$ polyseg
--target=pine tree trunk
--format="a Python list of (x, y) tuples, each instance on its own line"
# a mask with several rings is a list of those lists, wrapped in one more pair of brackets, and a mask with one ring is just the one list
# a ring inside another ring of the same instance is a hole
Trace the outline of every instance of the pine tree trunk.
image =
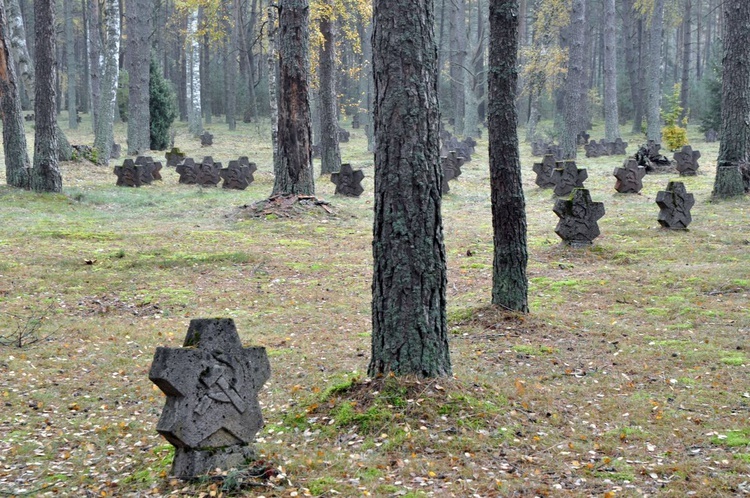
[(94, 147), (99, 151), (99, 163), (109, 165), (112, 146), (114, 140), (113, 129), (115, 110), (116, 93), (119, 69), (120, 17), (118, 0), (106, 0), (104, 16), (105, 20), (106, 38), (103, 68), (104, 72), (101, 84), (101, 90), (99, 112), (95, 134)]
[(330, 15), (323, 14), (319, 24), (323, 42), (319, 52), (320, 112), (321, 175), (338, 172), (341, 165), (341, 157), (339, 148), (337, 110), (337, 103), (334, 72), (335, 62), (335, 38), (333, 14), (333, 0), (327, 0), (326, 8), (330, 10)]
[(150, 50), (149, 36), (151, 32), (150, 19), (152, 9), (151, 0), (128, 0), (127, 9), (127, 39), (129, 87), (127, 134), (127, 141), (128, 155), (141, 155), (150, 149), (150, 112), (149, 108)]
[(689, 96), (690, 77), (691, 43), (692, 21), (691, 17), (692, 13), (692, 0), (686, 0), (685, 5), (683, 31), (683, 41), (682, 64), (680, 105), (683, 109), (680, 118), (682, 120), (687, 116), (690, 107), (688, 102)]
[(565, 99), (563, 105), (563, 129), (560, 142), (563, 157), (567, 159), (575, 159), (577, 154), (577, 136), (581, 131), (581, 109), (585, 104), (584, 83), (585, 79), (584, 60), (585, 5), (585, 0), (572, 0), (572, 6), (570, 16), (570, 27), (568, 32), (570, 40), (569, 51), (568, 70), (564, 85), (565, 89)]
[(466, 17), (465, 4), (466, 0), (452, 0), (451, 19), (450, 29), (451, 34), (450, 85), (453, 104), (454, 133), (459, 136), (464, 135), (465, 103), (465, 70), (466, 48), (467, 43), (466, 34)]
[(225, 73), (227, 93), (227, 99), (226, 120), (229, 130), (236, 130), (236, 122), (237, 100), (236, 96), (239, 67), (239, 57), (241, 53), (239, 46), (239, 32), (242, 26), (240, 8), (241, 4), (240, 0), (234, 0), (233, 9), (233, 21), (232, 23), (229, 47), (225, 46)]
[(489, 131), (489, 151), (494, 254), (493, 271), (492, 304), (514, 311), (528, 312), (526, 267), (528, 258), (527, 252), (525, 204), (522, 183), (517, 134), (517, 113), (515, 103), (515, 95), (517, 86), (518, 0), (490, 0), (489, 109), (488, 121)]
[(451, 375), (446, 318), (446, 269), (441, 212), (441, 192), (442, 178), (439, 154), (439, 131), (440, 115), (437, 98), (436, 71), (437, 53), (433, 31), (434, 21), (433, 0), (380, 0), (373, 4), (373, 69), (375, 85), (374, 123), (375, 131), (375, 203), (373, 239), (374, 271), (372, 289), (372, 356), (368, 369), (371, 376), (392, 372), (398, 375), (413, 374), (426, 377)]
[(653, 13), (651, 19), (648, 61), (648, 93), (646, 114), (648, 123), (647, 128), (647, 138), (657, 143), (661, 143), (661, 123), (660, 118), (662, 90), (661, 84), (662, 80), (662, 64), (663, 60), (662, 55), (663, 22), (664, 0), (655, 0)]
[(635, 17), (639, 15), (634, 7), (634, 0), (625, 0), (623, 7), (623, 23), (624, 41), (625, 61), (627, 70), (630, 89), (630, 95), (633, 108), (633, 122), (632, 133), (641, 133), (643, 111), (642, 100), (642, 93), (640, 90), (641, 70), (640, 72), (641, 55), (642, 51), (641, 46), (641, 21)]
[(702, 22), (703, 15), (702, 10), (702, 0), (697, 0), (696, 7), (696, 20), (697, 20), (695, 44), (696, 64), (696, 79), (699, 83), (702, 78), (701, 40), (703, 27)]
[(73, 26), (72, 0), (64, 0), (65, 36), (66, 71), (67, 79), (67, 95), (68, 125), (69, 129), (78, 129), (77, 98), (76, 93), (77, 63), (75, 55), (75, 42)]
[(35, 67), (36, 78), (35, 115), (35, 141), (33, 165), (31, 176), (31, 188), (37, 192), (62, 192), (62, 179), (59, 168), (58, 161), (56, 108), (56, 87), (55, 82), (57, 73), (54, 0), (34, 0), (36, 52)]
[(309, 62), (309, 4), (308, 0), (281, 0), (279, 20), (279, 69), (278, 150), (279, 157), (278, 170), (274, 171), (275, 177), (272, 195), (314, 195), (314, 183), (312, 167), (312, 141), (308, 78), (307, 69)]
[(31, 166), (27, 150), (20, 93), (11, 50), (11, 43), (9, 29), (4, 5), (0, 1), (0, 109), (2, 113), (3, 129), (3, 146), (5, 159), (6, 181), (9, 186), (26, 189), (30, 188), (30, 182), (29, 171)]
[[(203, 36), (200, 51), (200, 77), (203, 90), (201, 93), (201, 102), (203, 119), (206, 125), (212, 124), (212, 104), (210, 76), (211, 76), (210, 59), (211, 55), (210, 50), (210, 41), (208, 32), (206, 31)], [(204, 18), (198, 25), (202, 25), (206, 22)]]
[(618, 94), (616, 64), (617, 60), (616, 45), (616, 31), (615, 27), (616, 19), (616, 11), (615, 0), (605, 0), (604, 19), (604, 51), (603, 55), (604, 73), (604, 89), (605, 136), (607, 140), (612, 141), (620, 137), (619, 127)]
[(739, 168), (741, 163), (747, 164), (750, 157), (750, 53), (750, 3), (745, 0), (724, 0), (723, 9), (725, 23), (724, 30), (726, 36), (724, 44), (722, 91), (722, 121), (719, 154), (713, 193), (714, 198), (727, 198), (744, 194), (744, 187)]

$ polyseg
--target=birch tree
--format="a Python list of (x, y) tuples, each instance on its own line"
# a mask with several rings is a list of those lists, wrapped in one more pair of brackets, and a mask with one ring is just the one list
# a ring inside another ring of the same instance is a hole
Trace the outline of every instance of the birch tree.
[(188, 119), (188, 128), (191, 134), (197, 136), (201, 134), (203, 130), (202, 120), (201, 97), (200, 58), (200, 46), (198, 40), (198, 11), (195, 9), (189, 13), (187, 29), (188, 27), (185, 53), (186, 59), (185, 69), (186, 93), (186, 100)]
[(27, 95), (33, 106), (35, 96), (34, 79), (34, 65), (28, 50), (26, 33), (21, 10), (19, 0), (8, 0), (7, 4), (9, 8), (8, 22), (12, 52), (19, 71), (20, 80), (23, 84)]
[(114, 140), (113, 129), (116, 93), (119, 69), (118, 64), (120, 40), (120, 12), (118, 0), (106, 0), (104, 16), (105, 20), (106, 38), (104, 60), (104, 72), (101, 84), (101, 92), (98, 118), (95, 133), (94, 147), (98, 150), (100, 163), (107, 165), (110, 159), (111, 151)]

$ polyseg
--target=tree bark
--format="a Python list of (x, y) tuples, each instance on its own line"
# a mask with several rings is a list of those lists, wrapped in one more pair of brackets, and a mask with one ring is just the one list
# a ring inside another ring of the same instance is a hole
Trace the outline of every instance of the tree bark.
[(581, 110), (585, 104), (584, 83), (585, 76), (584, 61), (585, 4), (585, 0), (572, 0), (572, 6), (570, 16), (570, 26), (568, 32), (570, 41), (569, 50), (568, 70), (564, 85), (565, 93), (565, 98), (563, 106), (563, 129), (560, 143), (564, 159), (575, 159), (577, 154), (577, 136), (581, 131)]
[(633, 120), (632, 133), (641, 133), (643, 114), (643, 94), (641, 91), (642, 69), (641, 71), (642, 56), (642, 23), (640, 19), (640, 15), (634, 7), (634, 0), (624, 0), (623, 5), (623, 29), (624, 33), (625, 59), (630, 88), (630, 95), (633, 108)]
[(605, 0), (604, 19), (604, 51), (603, 55), (604, 75), (604, 102), (605, 124), (605, 138), (609, 141), (613, 141), (617, 138), (620, 138), (619, 125), (618, 97), (616, 64), (617, 60), (616, 45), (616, 31), (615, 27), (616, 19), (616, 9), (615, 0)]
[(273, 166), (274, 172), (279, 171), (281, 167), (280, 163), (278, 138), (279, 126), (278, 101), (279, 97), (277, 83), (278, 59), (277, 53), (278, 39), (278, 35), (277, 14), (276, 7), (271, 5), (267, 8), (268, 24), (267, 34), (268, 40), (268, 50), (267, 57), (269, 102), (271, 122), (271, 136), (273, 159)]
[(57, 71), (55, 25), (55, 7), (54, 0), (34, 0), (36, 52), (35, 67), (36, 79), (35, 94), (35, 141), (33, 165), (31, 176), (31, 188), (37, 192), (62, 192), (62, 179), (59, 168), (58, 161), (57, 127), (56, 114), (56, 87), (55, 82)]
[(723, 7), (725, 36), (724, 43), (722, 90), (722, 121), (719, 154), (713, 193), (713, 197), (719, 199), (737, 196), (745, 192), (739, 167), (741, 163), (747, 164), (750, 157), (750, 50), (750, 3), (745, 0), (724, 0)]
[(441, 194), (442, 178), (439, 154), (439, 131), (440, 115), (437, 97), (437, 52), (433, 33), (434, 17), (432, 0), (377, 0), (373, 10), (373, 70), (375, 86), (374, 122), (375, 132), (375, 198), (373, 240), (374, 268), (372, 290), (372, 356), (368, 369), (370, 376), (391, 373), (399, 375), (413, 374), (426, 377), (446, 376), (452, 374), (447, 336), (446, 303), (446, 269), (441, 212)]
[(335, 62), (335, 21), (333, 17), (334, 6), (332, 0), (326, 0), (326, 8), (321, 18), (319, 25), (323, 41), (319, 54), (320, 134), (321, 158), (321, 174), (328, 174), (340, 171), (341, 161), (338, 136), (337, 103), (334, 72)]
[(689, 93), (690, 79), (691, 41), (692, 21), (691, 17), (692, 13), (692, 0), (686, 0), (685, 5), (683, 31), (683, 41), (682, 64), (680, 105), (683, 109), (680, 118), (682, 120), (688, 115), (689, 109)]
[(119, 69), (120, 17), (118, 0), (106, 0), (105, 9), (106, 43), (104, 61), (104, 73), (101, 83), (101, 91), (99, 113), (95, 135), (94, 147), (99, 151), (99, 162), (108, 166), (114, 139), (113, 127), (115, 112), (116, 93)]
[(528, 312), (526, 267), (528, 258), (527, 252), (525, 202), (523, 191), (517, 134), (517, 114), (515, 102), (517, 84), (518, 0), (490, 0), (489, 109), (488, 123), (489, 129), (489, 151), (494, 254), (493, 271), (492, 304), (514, 311)]
[(67, 97), (68, 125), (69, 129), (78, 129), (77, 98), (76, 92), (77, 64), (75, 53), (75, 41), (73, 25), (73, 17), (72, 0), (64, 0), (65, 46), (67, 86)]
[(11, 50), (11, 39), (4, 4), (0, 1), (0, 109), (2, 113), (3, 129), (3, 144), (5, 160), (6, 181), (9, 186), (26, 189), (30, 188), (30, 182), (29, 171), (31, 166), (27, 150), (20, 93)]
[(309, 5), (308, 0), (281, 0), (279, 19), (279, 97), (278, 134), (279, 158), (272, 195), (314, 195), (314, 183), (312, 167), (312, 140), (308, 77), (309, 51)]
[(466, 47), (467, 43), (466, 34), (466, 15), (465, 4), (466, 0), (451, 0), (450, 41), (451, 56), (450, 61), (450, 86), (453, 105), (454, 133), (459, 136), (464, 135), (465, 101), (465, 73)]
[(9, 0), (8, 26), (10, 30), (10, 38), (13, 57), (17, 64), (19, 71), (20, 79), (24, 86), (27, 95), (33, 107), (35, 97), (34, 74), (34, 66), (32, 58), (29, 52), (25, 27), (19, 0)]
[(127, 39), (129, 87), (127, 134), (127, 143), (128, 155), (141, 155), (150, 149), (150, 116), (149, 105), (150, 49), (149, 36), (151, 32), (151, 19), (152, 6), (150, 0), (127, 0)]
[(101, 50), (102, 42), (100, 24), (100, 18), (98, 1), (87, 2), (88, 10), (87, 22), (89, 23), (87, 46), (89, 53), (90, 95), (92, 114), (92, 128), (96, 133), (101, 99), (101, 73), (102, 69)]
[(186, 100), (188, 123), (188, 129), (193, 136), (198, 136), (203, 132), (201, 101), (200, 55), (200, 46), (198, 40), (198, 13), (196, 9), (189, 15), (186, 45), (185, 66)]
[(661, 84), (662, 78), (662, 68), (663, 22), (664, 0), (654, 0), (654, 6), (653, 13), (650, 20), (650, 34), (648, 64), (648, 93), (646, 114), (648, 123), (647, 128), (647, 139), (655, 141), (657, 143), (661, 143), (661, 123), (660, 119), (662, 90)]

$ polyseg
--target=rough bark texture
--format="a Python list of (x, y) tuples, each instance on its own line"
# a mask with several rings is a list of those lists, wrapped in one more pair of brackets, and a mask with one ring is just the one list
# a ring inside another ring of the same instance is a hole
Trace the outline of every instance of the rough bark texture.
[(151, 30), (151, 2), (147, 0), (127, 0), (127, 39), (129, 87), (127, 134), (127, 143), (128, 155), (141, 155), (150, 149), (150, 121), (149, 98), (150, 60), (150, 48), (149, 37)]
[(280, 65), (279, 84), (278, 145), (278, 169), (274, 171), (275, 177), (273, 191), (273, 195), (291, 195), (295, 194), (314, 195), (314, 183), (312, 167), (312, 141), (308, 78), (309, 48), (309, 5), (308, 0), (281, 0), (279, 19), (279, 59)]
[(234, 0), (233, 5), (233, 21), (231, 27), (230, 40), (229, 47), (224, 43), (225, 63), (225, 87), (227, 91), (226, 111), (225, 115), (229, 130), (236, 130), (237, 102), (236, 94), (237, 88), (237, 83), (240, 65), (239, 60), (240, 48), (239, 43), (242, 26), (241, 4), (240, 0)]
[(26, 93), (33, 106), (33, 102), (35, 97), (34, 79), (34, 71), (33, 62), (28, 49), (26, 33), (19, 0), (9, 0), (7, 5), (9, 9), (8, 18), (8, 24), (10, 31), (11, 47), (13, 52), (13, 56), (19, 70), (20, 78), (23, 83)]
[(99, 161), (103, 164), (109, 164), (113, 139), (113, 126), (115, 111), (115, 102), (119, 68), (118, 64), (119, 54), (120, 30), (119, 20), (120, 16), (118, 0), (106, 0), (105, 9), (106, 38), (103, 77), (101, 83), (101, 90), (99, 112), (95, 134), (94, 146), (99, 152)]
[(581, 110), (585, 104), (584, 81), (585, 77), (584, 60), (585, 5), (585, 0), (572, 0), (572, 6), (570, 15), (569, 40), (569, 51), (568, 70), (564, 85), (565, 95), (563, 107), (563, 127), (560, 144), (562, 149), (564, 159), (575, 159), (577, 154), (577, 135), (581, 132), (580, 125)]
[(57, 70), (55, 30), (54, 23), (55, 15), (54, 0), (34, 0), (36, 52), (35, 65), (36, 80), (35, 113), (35, 137), (34, 160), (31, 178), (31, 188), (38, 192), (62, 192), (62, 179), (58, 164), (56, 106), (56, 87), (55, 82)]
[(692, 21), (691, 17), (692, 11), (692, 0), (686, 0), (685, 5), (685, 9), (683, 25), (683, 42), (682, 65), (680, 104), (683, 110), (680, 116), (681, 120), (685, 118), (689, 111), (689, 97), (690, 77), (691, 43)]
[(518, 0), (490, 0), (489, 105), (488, 112), (490, 174), (494, 245), (492, 303), (510, 310), (528, 312), (526, 267), (528, 258), (527, 253), (525, 204), (522, 183), (517, 134), (517, 115), (515, 100), (517, 84)]
[(648, 94), (646, 114), (648, 123), (647, 128), (647, 140), (653, 140), (657, 143), (661, 143), (661, 123), (660, 119), (662, 90), (661, 86), (662, 76), (662, 49), (664, 0), (654, 0), (654, 9), (650, 21), (650, 36), (648, 62)]
[(337, 104), (334, 73), (335, 61), (335, 38), (333, 14), (333, 0), (327, 0), (327, 7), (331, 10), (325, 9), (331, 15), (323, 15), (320, 21), (320, 31), (323, 38), (323, 43), (320, 50), (319, 74), (320, 82), (320, 134), (321, 156), (321, 175), (340, 171), (341, 159), (338, 136)]
[(605, 125), (605, 138), (611, 142), (620, 137), (619, 125), (618, 98), (616, 64), (617, 60), (616, 45), (616, 31), (615, 27), (616, 19), (616, 13), (615, 0), (604, 0), (604, 52), (603, 56), (604, 76), (604, 103)]
[(31, 165), (28, 156), (20, 94), (11, 49), (9, 32), (4, 5), (0, 1), (0, 109), (2, 113), (3, 129), (3, 143), (5, 159), (6, 179), (8, 185), (25, 189), (30, 187), (29, 169)]
[(370, 376), (392, 372), (399, 375), (412, 374), (428, 377), (451, 375), (446, 318), (446, 269), (441, 212), (441, 191), (442, 177), (439, 154), (439, 111), (436, 86), (437, 52), (433, 33), (434, 17), (432, 0), (379, 0), (373, 6), (373, 70), (375, 85), (374, 121), (375, 135), (375, 197), (373, 241), (374, 270), (372, 289), (372, 356), (368, 370)]
[(726, 198), (743, 194), (744, 188), (741, 174), (739, 168), (740, 163), (747, 163), (750, 158), (750, 50), (750, 3), (746, 0), (725, 0), (723, 5), (725, 38), (723, 60), (722, 101), (722, 121), (719, 154), (713, 193), (713, 198)]
[(77, 63), (75, 51), (75, 41), (73, 23), (72, 0), (64, 0), (65, 34), (66, 73), (67, 79), (67, 97), (68, 125), (69, 129), (78, 129), (78, 124), (76, 87), (77, 85)]

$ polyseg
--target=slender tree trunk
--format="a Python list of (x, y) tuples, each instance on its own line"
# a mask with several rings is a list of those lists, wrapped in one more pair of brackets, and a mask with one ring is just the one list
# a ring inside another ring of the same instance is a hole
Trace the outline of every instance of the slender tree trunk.
[[(207, 29), (202, 37), (202, 42), (200, 48), (200, 78), (202, 87), (201, 98), (201, 106), (203, 118), (206, 125), (212, 124), (212, 106), (211, 85), (210, 81), (211, 71), (210, 62), (211, 54), (210, 47), (211, 49), (209, 34)], [(199, 26), (203, 26), (205, 22), (204, 8), (200, 8)]]
[(241, 64), (239, 61), (240, 47), (239, 43), (240, 37), (240, 30), (242, 29), (240, 8), (242, 3), (238, 0), (234, 0), (233, 7), (233, 22), (231, 28), (231, 34), (229, 46), (225, 45), (225, 73), (227, 93), (227, 99), (226, 120), (229, 130), (236, 130), (236, 122), (237, 100), (236, 96), (239, 67)]
[(655, 0), (653, 14), (650, 20), (650, 36), (648, 72), (648, 89), (647, 112), (646, 112), (648, 124), (647, 131), (647, 138), (657, 143), (661, 143), (661, 123), (660, 118), (662, 90), (662, 70), (663, 60), (662, 56), (663, 34), (664, 23), (663, 22), (664, 0)]
[(689, 111), (689, 99), (691, 48), (691, 41), (692, 21), (691, 17), (692, 11), (692, 0), (686, 0), (685, 5), (683, 31), (682, 73), (681, 78), (681, 92), (680, 99), (683, 110), (680, 117), (681, 120), (687, 116)]
[(272, 195), (314, 195), (314, 181), (312, 167), (312, 141), (308, 78), (309, 50), (309, 5), (308, 0), (281, 0), (279, 19), (279, 85), (278, 143), (279, 149), (278, 170), (274, 171), (275, 177)]
[(186, 43), (185, 68), (186, 100), (188, 123), (188, 129), (193, 136), (198, 136), (203, 132), (201, 101), (200, 56), (200, 48), (197, 35), (198, 29), (198, 13), (196, 9), (189, 15), (187, 36)]
[(28, 154), (21, 103), (20, 92), (15, 71), (15, 65), (11, 50), (11, 38), (4, 5), (0, 1), (0, 109), (2, 113), (3, 131), (3, 145), (5, 160), (6, 181), (9, 186), (26, 189), (30, 188), (30, 182), (29, 171), (31, 166)]
[(465, 104), (465, 73), (466, 47), (467, 43), (466, 32), (466, 13), (465, 4), (466, 0), (451, 0), (451, 22), (450, 26), (451, 36), (451, 52), (450, 69), (451, 85), (450, 85), (453, 104), (454, 133), (460, 136), (464, 134)]
[(75, 55), (75, 41), (73, 23), (72, 0), (64, 0), (65, 45), (67, 85), (67, 94), (68, 124), (70, 129), (78, 129), (77, 99), (76, 92), (77, 88), (76, 84), (77, 72), (77, 63)]
[(102, 59), (101, 54), (102, 39), (99, 24), (100, 19), (98, 1), (87, 2), (88, 12), (87, 18), (88, 26), (88, 38), (87, 45), (89, 54), (90, 97), (92, 113), (92, 130), (96, 132), (100, 107)]
[(373, 240), (374, 268), (372, 290), (372, 356), (368, 369), (370, 376), (391, 373), (399, 375), (414, 374), (425, 377), (446, 376), (452, 374), (447, 336), (446, 303), (446, 269), (441, 212), (441, 194), (442, 178), (439, 154), (439, 131), (440, 115), (437, 96), (437, 52), (433, 33), (434, 19), (432, 0), (377, 0), (373, 10), (373, 68), (375, 87), (374, 123), (375, 127), (375, 198)]
[(323, 41), (319, 54), (319, 68), (320, 120), (321, 170), (321, 174), (327, 174), (340, 171), (341, 162), (338, 135), (337, 104), (334, 70), (335, 66), (335, 21), (333, 17), (334, 6), (332, 0), (326, 0), (326, 14), (322, 15), (319, 25)]
[(581, 109), (584, 104), (585, 96), (583, 91), (585, 78), (584, 61), (585, 4), (585, 0), (572, 0), (572, 6), (570, 17), (569, 39), (570, 37), (568, 70), (565, 82), (565, 98), (563, 106), (563, 130), (560, 143), (564, 159), (575, 159), (577, 154), (577, 136), (581, 131)]
[(633, 0), (625, 0), (623, 4), (623, 25), (625, 53), (625, 59), (629, 80), (631, 101), (633, 106), (633, 122), (632, 133), (641, 133), (643, 113), (643, 95), (641, 91), (641, 80), (642, 76), (641, 65), (642, 44), (641, 29), (642, 24), (640, 18), (640, 14), (635, 10)]
[(150, 137), (149, 84), (150, 74), (150, 43), (152, 2), (148, 0), (128, 0), (127, 9), (127, 39), (129, 86), (127, 140), (128, 155), (138, 155), (143, 154), (150, 149), (151, 142)]
[[(255, 43), (250, 43), (244, 35), (241, 42), (245, 50), (247, 65), (247, 77), (248, 101), (244, 119), (247, 123), (259, 117), (256, 87), (257, 76), (256, 73), (256, 63), (255, 54), (253, 48)], [(252, 38), (255, 34), (255, 27), (257, 23), (258, 12), (257, 5), (257, 0), (253, 0), (251, 4), (249, 17), (247, 25), (247, 33)]]
[(722, 121), (719, 154), (713, 193), (714, 198), (726, 198), (744, 194), (744, 187), (739, 165), (748, 163), (750, 156), (750, 50), (750, 3), (745, 0), (724, 0), (723, 6), (724, 30), (726, 36), (724, 44), (722, 91)]
[(101, 94), (94, 145), (99, 152), (99, 159), (102, 164), (108, 165), (114, 140), (113, 127), (115, 112), (116, 92), (118, 79), (119, 67), (120, 24), (119, 3), (115, 0), (106, 0), (104, 13), (106, 30), (106, 38), (104, 64), (104, 72), (101, 84)]
[(695, 43), (696, 51), (695, 49), (696, 71), (696, 79), (699, 83), (702, 79), (701, 54), (701, 39), (703, 26), (702, 25), (703, 12), (702, 11), (702, 0), (696, 0), (696, 32)]
[(8, 6), (9, 10), (8, 15), (8, 25), (10, 32), (11, 45), (13, 56), (19, 70), (20, 79), (24, 86), (27, 95), (33, 107), (35, 97), (34, 72), (34, 64), (28, 48), (26, 32), (19, 0), (8, 0)]
[(604, 51), (603, 55), (604, 71), (604, 102), (605, 124), (605, 138), (611, 142), (620, 137), (619, 127), (618, 94), (616, 64), (617, 60), (616, 45), (617, 40), (615, 27), (616, 17), (616, 9), (615, 0), (605, 0), (604, 19)]
[(527, 253), (525, 203), (523, 191), (517, 134), (517, 114), (515, 102), (515, 94), (517, 86), (518, 0), (490, 0), (489, 111), (489, 151), (494, 254), (493, 271), (492, 304), (514, 311), (528, 312), (526, 267), (528, 258)]
[(55, 82), (57, 71), (55, 25), (55, 7), (54, 0), (34, 0), (36, 52), (35, 67), (36, 78), (35, 115), (35, 141), (33, 167), (31, 174), (31, 188), (37, 192), (62, 192), (62, 179), (58, 163), (57, 124), (56, 117), (56, 87)]
[(279, 126), (278, 103), (279, 98), (277, 84), (278, 58), (277, 54), (278, 38), (277, 11), (275, 6), (270, 6), (267, 8), (268, 26), (267, 32), (268, 42), (268, 52), (267, 57), (269, 102), (271, 122), (271, 135), (273, 158), (274, 172), (279, 171), (281, 167), (279, 153)]

